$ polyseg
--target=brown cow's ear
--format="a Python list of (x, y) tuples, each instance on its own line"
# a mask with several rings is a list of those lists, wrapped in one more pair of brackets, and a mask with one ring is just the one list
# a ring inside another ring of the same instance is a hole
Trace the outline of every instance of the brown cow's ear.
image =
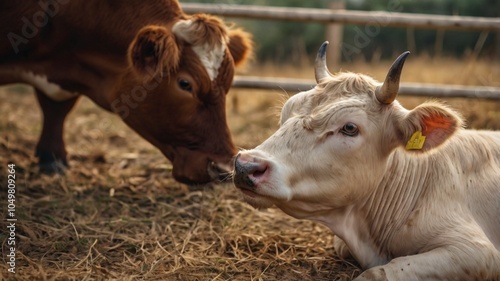
[(229, 38), (230, 36), (229, 45), (229, 50), (233, 58), (233, 60), (236, 66), (243, 65), (251, 57), (253, 49), (253, 45), (252, 36), (248, 33), (240, 29), (229, 30)]
[(402, 137), (401, 141), (407, 150), (418, 152), (427, 151), (436, 147), (442, 144), (454, 134), (459, 129), (463, 126), (463, 121), (459, 114), (444, 105), (437, 102), (428, 102), (418, 106), (409, 112), (408, 114), (400, 124), (401, 135)]
[(140, 30), (131, 44), (129, 50), (129, 55), (130, 63), (137, 72), (142, 75), (150, 75), (151, 79), (158, 75), (163, 75), (165, 71), (176, 69), (179, 63), (180, 55), (180, 51), (175, 39), (175, 37), (170, 31), (163, 27), (150, 25), (145, 27)]

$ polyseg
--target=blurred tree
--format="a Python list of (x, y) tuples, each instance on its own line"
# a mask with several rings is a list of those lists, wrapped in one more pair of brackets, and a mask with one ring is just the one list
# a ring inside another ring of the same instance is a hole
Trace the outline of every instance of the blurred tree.
[[(480, 36), (480, 32), (464, 31), (440, 31), (424, 29), (417, 30), (394, 28), (381, 28), (380, 33), (372, 38), (370, 45), (365, 48), (362, 54), (365, 58), (370, 59), (376, 50), (381, 51), (383, 57), (394, 57), (395, 54), (407, 49), (415, 48), (414, 52), (433, 54), (436, 50), (436, 46), (439, 46), (437, 51), (446, 55), (460, 56), (473, 50)], [(411, 0), (351, 0), (347, 2), (347, 9), (373, 11), (378, 10), (408, 13), (436, 14), (449, 15), (473, 16), (488, 17), (496, 17), (500, 16), (500, 1), (496, 0), (423, 0), (419, 1)], [(490, 54), (495, 47), (495, 36), (492, 34), (486, 37), (483, 47), (485, 49), (483, 53)], [(344, 42), (348, 43), (351, 42), (356, 34), (352, 27), (346, 27), (346, 31), (344, 37)], [(408, 37), (413, 37), (414, 47), (409, 44)]]
[[(495, 36), (500, 37), (500, 33), (484, 34), (480, 39), (480, 32), (454, 31), (440, 31), (424, 29), (415, 29), (391, 28), (369, 25), (344, 25), (341, 53), (342, 60), (354, 60), (358, 59), (375, 60), (382, 58), (391, 58), (405, 50), (411, 49), (414, 53), (440, 54), (456, 56), (462, 56), (473, 51), (478, 41), (486, 38), (482, 47), (482, 52), (478, 55), (492, 55), (498, 51), (500, 42)], [(326, 26), (322, 24), (265, 20), (226, 19), (234, 22), (254, 34), (256, 45), (256, 57), (258, 61), (270, 61), (276, 63), (288, 62), (295, 65), (310, 61), (314, 58), (318, 47), (325, 39)], [(346, 10), (386, 11), (393, 12), (473, 16), (490, 17), (500, 17), (500, 0), (344, 0), (336, 0), (345, 2)], [(318, 8), (328, 8), (332, 0), (185, 0), (181, 2), (274, 6)]]
[[(325, 26), (322, 24), (267, 20), (252, 20), (230, 19), (250, 32), (254, 35), (256, 46), (256, 59), (259, 61), (268, 61), (276, 63), (288, 62), (294, 64), (300, 64), (309, 57), (316, 53), (318, 47), (325, 39)], [(323, 8), (327, 7), (329, 0), (310, 0), (306, 1), (300, 0), (212, 0), (181, 0), (181, 2), (202, 3), (232, 4), (249, 5), (277, 6), (294, 7)]]

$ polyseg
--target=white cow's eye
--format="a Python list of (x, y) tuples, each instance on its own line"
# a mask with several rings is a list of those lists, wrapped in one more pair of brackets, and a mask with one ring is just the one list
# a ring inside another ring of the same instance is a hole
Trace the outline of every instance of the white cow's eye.
[(341, 134), (342, 133), (347, 136), (356, 136), (359, 132), (359, 130), (356, 124), (352, 123), (348, 122), (350, 123), (346, 123), (341, 130)]
[(192, 92), (192, 87), (190, 82), (184, 79), (180, 79), (177, 81), (180, 88), (185, 91)]

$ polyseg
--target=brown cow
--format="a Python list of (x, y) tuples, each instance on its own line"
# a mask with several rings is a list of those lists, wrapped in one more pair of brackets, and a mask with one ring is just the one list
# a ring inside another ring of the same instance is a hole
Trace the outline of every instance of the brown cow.
[(206, 183), (220, 175), (222, 166), (229, 163), (236, 151), (226, 123), (225, 108), (225, 97), (231, 85), (234, 74), (234, 67), (244, 62), (251, 50), (251, 41), (248, 34), (238, 29), (231, 30), (218, 18), (202, 14), (190, 16), (184, 14), (176, 0), (133, 0), (124, 2), (119, 0), (94, 1), (41, 0), (37, 1), (1, 1), (0, 9), (0, 85), (11, 83), (28, 83), (35, 87), (39, 103), (44, 115), (43, 130), (35, 152), (39, 158), (41, 170), (48, 172), (61, 172), (68, 166), (63, 138), (63, 125), (65, 117), (72, 108), (80, 95), (87, 96), (104, 109), (118, 113), (125, 123), (158, 148), (173, 164), (173, 175), (179, 181), (187, 183)]

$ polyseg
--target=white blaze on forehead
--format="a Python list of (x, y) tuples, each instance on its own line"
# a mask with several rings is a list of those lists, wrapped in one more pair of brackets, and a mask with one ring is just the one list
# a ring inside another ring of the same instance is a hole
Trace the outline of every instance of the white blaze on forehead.
[(221, 45), (214, 48), (210, 48), (209, 44), (204, 44), (200, 46), (194, 46), (193, 49), (200, 59), (206, 70), (212, 82), (218, 75), (218, 71), (222, 62), (224, 55), (225, 46)]
[(204, 43), (196, 45), (193, 43), (197, 41), (197, 38), (194, 38), (195, 34), (192, 30), (193, 20), (180, 20), (174, 25), (172, 29), (175, 35), (179, 37), (185, 41), (193, 45), (192, 48), (197, 55), (201, 61), (207, 72), (212, 82), (218, 75), (218, 71), (222, 62), (224, 58), (226, 45), (225, 45), (228, 40), (228, 37), (220, 38), (220, 40), (215, 40), (220, 43), (215, 46), (211, 46), (207, 43)]

